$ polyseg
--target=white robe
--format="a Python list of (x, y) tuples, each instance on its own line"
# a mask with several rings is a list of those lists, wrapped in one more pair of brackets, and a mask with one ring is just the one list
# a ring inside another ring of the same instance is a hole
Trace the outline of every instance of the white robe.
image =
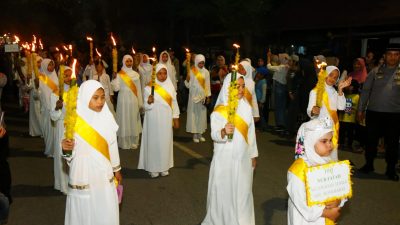
[[(152, 66), (149, 64), (144, 64), (139, 66), (138, 70), (139, 68), (140, 79), (141, 83), (142, 93), (144, 93), (144, 90), (146, 86), (150, 83), (152, 74)], [(144, 98), (144, 95), (143, 96)]]
[(207, 213), (202, 225), (255, 225), (254, 207), (252, 191), (253, 176), (252, 159), (258, 156), (256, 141), (254, 122), (250, 106), (244, 99), (240, 99), (237, 112), (248, 125), (248, 144), (245, 140), (241, 133), (235, 129), (232, 141), (228, 141), (227, 136), (221, 138), (221, 131), (228, 121), (217, 112), (211, 113), (211, 136), (214, 142), (214, 154), (210, 169), (208, 188), (207, 205)]
[[(174, 165), (173, 156), (173, 135), (172, 122), (173, 118), (179, 118), (179, 108), (177, 103), (176, 96), (170, 96), (173, 98), (172, 105), (172, 109), (164, 99), (155, 92), (154, 93), (154, 103), (149, 105), (147, 102), (149, 95), (151, 95), (151, 87), (147, 86), (144, 92), (144, 104), (145, 112), (144, 123), (138, 168), (154, 173), (167, 171)], [(166, 90), (171, 95), (176, 92), (173, 90)]]
[[(64, 121), (66, 109), (65, 107), (66, 105), (64, 101), (64, 107), (60, 110), (55, 110), (56, 104), (59, 99), (59, 97), (52, 93), (51, 98), (51, 106), (50, 117), (53, 122), (55, 126), (53, 136), (54, 134), (54, 188), (60, 191), (66, 195), (68, 191), (68, 170), (64, 160), (62, 157), (62, 152), (61, 143), (64, 136)], [(70, 87), (64, 84), (64, 90), (67, 91)]]
[[(50, 102), (52, 91), (48, 86), (41, 81), (40, 82), (39, 84), (40, 94), (41, 113), (42, 133), (44, 138), (45, 144), (45, 150), (44, 154), (52, 157), (54, 152), (53, 145), (54, 147), (54, 140), (53, 136), (55, 126), (53, 122), (51, 121), (50, 116), (51, 107)], [(54, 83), (58, 84), (58, 79), (56, 75), (53, 75), (49, 77), (54, 81)]]
[(185, 85), (189, 90), (189, 96), (187, 109), (187, 113), (186, 132), (193, 133), (201, 134), (205, 132), (207, 127), (207, 109), (205, 105), (203, 105), (207, 97), (211, 96), (210, 87), (210, 75), (208, 69), (203, 69), (199, 71), (202, 75), (205, 81), (205, 86), (206, 90), (203, 89), (191, 69), (190, 74), (190, 79), (188, 83), (185, 79)]
[(79, 135), (75, 134), (75, 146), (72, 157), (69, 160), (70, 171), (69, 174), (70, 179), (69, 184), (83, 186), (88, 184), (88, 188), (81, 190), (69, 187), (66, 206), (65, 225), (119, 225), (119, 212), (118, 199), (115, 185), (113, 181), (113, 167), (119, 166), (119, 156), (116, 138), (112, 143), (108, 143), (111, 163), (100, 153), (93, 148), (85, 141)]
[(34, 82), (35, 76), (34, 78), (34, 74), (30, 80), (29, 86), (33, 88), (30, 90), (29, 111), (29, 134), (34, 137), (37, 136), (42, 136), (41, 112), (41, 106), (40, 102), (39, 97), (40, 96), (39, 89), (36, 89)]
[(140, 109), (143, 105), (142, 93), (141, 92), (140, 76), (136, 71), (131, 71), (126, 74), (132, 79), (136, 86), (138, 96), (136, 96), (121, 78), (119, 74), (111, 83), (114, 91), (119, 91), (118, 96), (117, 104), (116, 117), (117, 124), (119, 125), (119, 129), (117, 134), (118, 138), (118, 146), (123, 149), (130, 149), (133, 144), (138, 145), (139, 143), (139, 136), (142, 130), (141, 120), (140, 115)]

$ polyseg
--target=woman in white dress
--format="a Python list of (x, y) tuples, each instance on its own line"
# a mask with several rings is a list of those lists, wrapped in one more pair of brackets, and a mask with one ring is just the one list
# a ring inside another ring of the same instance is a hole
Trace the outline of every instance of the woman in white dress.
[(141, 90), (140, 75), (132, 69), (133, 59), (130, 55), (125, 55), (123, 58), (123, 66), (115, 79), (111, 83), (114, 91), (119, 91), (118, 95), (116, 117), (117, 123), (120, 127), (117, 134), (118, 138), (118, 146), (122, 149), (137, 149), (139, 142), (139, 136), (142, 130), (140, 111), (143, 106), (143, 100)]
[(167, 51), (162, 51), (159, 58), (159, 63), (164, 65), (167, 67), (168, 75), (169, 78), (173, 85), (176, 91), (177, 89), (176, 71), (176, 70), (173, 64), (169, 54)]
[[(40, 110), (41, 106), (39, 98), (39, 81), (35, 74), (33, 70), (32, 71), (32, 77), (29, 82), (29, 86), (31, 87), (30, 93), (29, 106), (29, 134), (34, 137), (37, 136), (42, 136), (42, 130), (41, 117)], [(36, 60), (38, 68), (40, 68), (41, 63), (43, 59), (37, 55)]]
[(206, 131), (207, 127), (207, 107), (204, 105), (210, 103), (210, 98), (211, 94), (210, 87), (210, 76), (209, 72), (205, 67), (205, 57), (201, 54), (196, 54), (194, 62), (194, 67), (190, 68), (190, 75), (186, 77), (185, 85), (189, 90), (189, 96), (187, 110), (187, 115), (186, 132), (193, 134), (193, 140), (195, 143), (204, 142), (206, 141), (202, 134)]
[(145, 87), (149, 84), (151, 80), (152, 70), (152, 66), (150, 63), (149, 56), (146, 54), (142, 54), (141, 57), (140, 63), (138, 68), (140, 76), (142, 91), (143, 94), (144, 92)]
[(114, 93), (112, 88), (111, 85), (110, 77), (106, 72), (103, 61), (100, 59), (94, 61), (95, 69), (95, 71), (93, 75), (93, 79), (99, 81), (102, 85), (104, 89), (106, 98), (106, 103), (113, 115), (116, 116), (113, 103), (113, 99)]
[(65, 220), (65, 225), (119, 225), (119, 209), (117, 192), (115, 182), (121, 183), (122, 179), (120, 161), (118, 150), (116, 134), (118, 127), (112, 114), (105, 103), (105, 94), (101, 84), (94, 80), (90, 80), (83, 83), (80, 87), (77, 102), (77, 122), (75, 127), (74, 140), (64, 139), (62, 145), (64, 156), (68, 161), (69, 167), (69, 188), (67, 198)]
[[(228, 113), (228, 94), (229, 82), (225, 82), (219, 95), (214, 111), (211, 115), (211, 136), (214, 142), (214, 153), (210, 169), (208, 188), (207, 205), (207, 213), (201, 225), (255, 225), (254, 207), (252, 191), (253, 175), (253, 171), (256, 165), (256, 158), (258, 155), (258, 151), (256, 143), (255, 129), (251, 106), (244, 97), (245, 83), (244, 78), (239, 75), (237, 80), (238, 84), (238, 105), (235, 118), (235, 124), (228, 123), (227, 117)], [(228, 134), (233, 134), (232, 140), (228, 140)]]
[(166, 65), (158, 64), (156, 68), (157, 75), (156, 84), (154, 92), (154, 97), (151, 93), (151, 86), (146, 86), (144, 93), (145, 104), (144, 105), (145, 111), (144, 124), (138, 169), (147, 170), (152, 178), (169, 175), (169, 169), (174, 166), (173, 155), (173, 131), (172, 126), (177, 129), (179, 126), (179, 116), (180, 112), (176, 98), (176, 92), (171, 82), (168, 77)]

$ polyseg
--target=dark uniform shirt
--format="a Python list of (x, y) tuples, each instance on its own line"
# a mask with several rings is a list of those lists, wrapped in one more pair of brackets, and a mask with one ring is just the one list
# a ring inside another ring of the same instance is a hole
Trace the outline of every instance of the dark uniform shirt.
[(369, 73), (365, 83), (362, 90), (360, 98), (360, 102), (358, 110), (361, 111), (369, 110), (379, 112), (400, 113), (400, 67), (389, 68), (385, 66), (382, 66), (373, 70)]

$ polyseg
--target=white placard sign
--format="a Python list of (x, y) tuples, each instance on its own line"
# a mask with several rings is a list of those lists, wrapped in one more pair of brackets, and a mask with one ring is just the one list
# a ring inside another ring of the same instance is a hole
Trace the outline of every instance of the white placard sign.
[(318, 204), (322, 204), (330, 201), (339, 200), (346, 198), (350, 198), (352, 194), (351, 170), (349, 160), (343, 161), (337, 162), (314, 167), (310, 167), (306, 169), (306, 182), (307, 200), (307, 204), (310, 206)]
[(5, 52), (19, 52), (19, 45), (17, 44), (5, 44), (4, 47)]

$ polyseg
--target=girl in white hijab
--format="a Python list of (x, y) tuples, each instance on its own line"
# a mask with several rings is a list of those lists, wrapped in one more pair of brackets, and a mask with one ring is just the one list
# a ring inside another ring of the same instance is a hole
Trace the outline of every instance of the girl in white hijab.
[(139, 67), (139, 71), (142, 88), (142, 94), (144, 91), (145, 87), (149, 84), (151, 80), (152, 70), (152, 65), (150, 64), (150, 60), (148, 55), (146, 54), (142, 54), (141, 57)]
[(118, 72), (117, 77), (111, 83), (114, 91), (119, 91), (118, 95), (116, 117), (117, 122), (120, 127), (117, 134), (118, 136), (118, 146), (123, 149), (137, 149), (139, 142), (140, 134), (142, 130), (142, 127), (140, 115), (140, 111), (143, 106), (142, 90), (140, 82), (140, 75), (132, 69), (133, 59), (130, 55), (125, 55), (122, 61), (123, 65), (120, 72)]
[(69, 173), (69, 187), (66, 206), (65, 225), (119, 225), (119, 212), (117, 192), (114, 180), (118, 181), (119, 184), (122, 181), (120, 161), (119, 157), (116, 134), (118, 127), (112, 114), (105, 103), (104, 89), (100, 83), (94, 80), (90, 80), (83, 83), (80, 87), (77, 102), (77, 113), (78, 117), (73, 140), (63, 139), (62, 144), (63, 152), (73, 152), (64, 156), (67, 160), (70, 168)]
[(287, 190), (289, 195), (288, 206), (288, 225), (326, 225), (326, 219), (334, 221), (339, 217), (339, 208), (343, 206), (345, 200), (341, 201), (335, 201), (322, 205), (308, 206), (306, 200), (306, 191), (304, 177), (305, 169), (308, 167), (322, 165), (332, 162), (337, 161), (335, 154), (335, 150), (332, 142), (333, 132), (333, 121), (328, 117), (323, 117), (302, 124), (298, 132), (295, 152), (297, 160), (290, 166), (287, 176), (288, 181)]
[(195, 65), (190, 70), (190, 76), (186, 76), (185, 85), (189, 90), (189, 96), (187, 110), (187, 115), (186, 132), (193, 133), (193, 140), (195, 143), (204, 142), (206, 141), (202, 134), (206, 131), (207, 127), (207, 109), (204, 103), (210, 103), (210, 98), (211, 94), (210, 87), (210, 76), (209, 72), (205, 67), (205, 57), (201, 54), (197, 54), (195, 57)]
[(168, 71), (168, 76), (172, 83), (176, 91), (177, 89), (176, 71), (174, 66), (174, 64), (173, 66), (169, 53), (166, 51), (162, 51), (159, 58), (159, 63), (160, 63), (166, 66)]
[[(41, 115), (40, 108), (41, 106), (39, 98), (39, 86), (38, 79), (35, 74), (33, 70), (32, 71), (32, 77), (29, 81), (29, 86), (31, 87), (29, 104), (29, 134), (34, 137), (37, 136), (42, 136), (42, 132)], [(38, 68), (40, 68), (42, 60), (43, 60), (40, 56), (36, 56), (36, 61)]]
[(51, 103), (50, 99), (52, 93), (58, 93), (58, 79), (57, 74), (55, 70), (55, 62), (47, 58), (42, 60), (40, 71), (42, 77), (57, 86), (57, 90), (52, 90), (41, 78), (39, 83), (40, 99), (41, 109), (42, 127), (42, 131), (45, 143), (45, 150), (44, 154), (48, 157), (53, 157), (53, 153), (54, 151), (53, 146), (54, 146), (53, 142), (54, 140), (53, 136), (54, 130), (54, 126), (50, 119)]
[(176, 92), (171, 82), (168, 77), (168, 71), (166, 66), (161, 64), (157, 64), (156, 69), (157, 76), (156, 85), (154, 92), (154, 97), (151, 93), (151, 86), (146, 86), (144, 92), (144, 106), (145, 110), (144, 125), (142, 136), (138, 169), (147, 170), (152, 178), (169, 175), (169, 169), (173, 167), (173, 130), (171, 124), (171, 120), (175, 129), (179, 128), (179, 116), (180, 112), (176, 97)]
[[(218, 98), (217, 104), (211, 116), (211, 136), (214, 142), (214, 152), (209, 175), (207, 203), (207, 213), (201, 225), (255, 225), (254, 207), (252, 191), (253, 176), (253, 172), (256, 165), (256, 159), (258, 152), (256, 141), (254, 121), (251, 107), (244, 97), (245, 82), (243, 76), (238, 75), (238, 106), (236, 112), (235, 124), (230, 124), (227, 119), (228, 109), (229, 83), (225, 81)], [(233, 138), (228, 141), (228, 135), (233, 133)]]

